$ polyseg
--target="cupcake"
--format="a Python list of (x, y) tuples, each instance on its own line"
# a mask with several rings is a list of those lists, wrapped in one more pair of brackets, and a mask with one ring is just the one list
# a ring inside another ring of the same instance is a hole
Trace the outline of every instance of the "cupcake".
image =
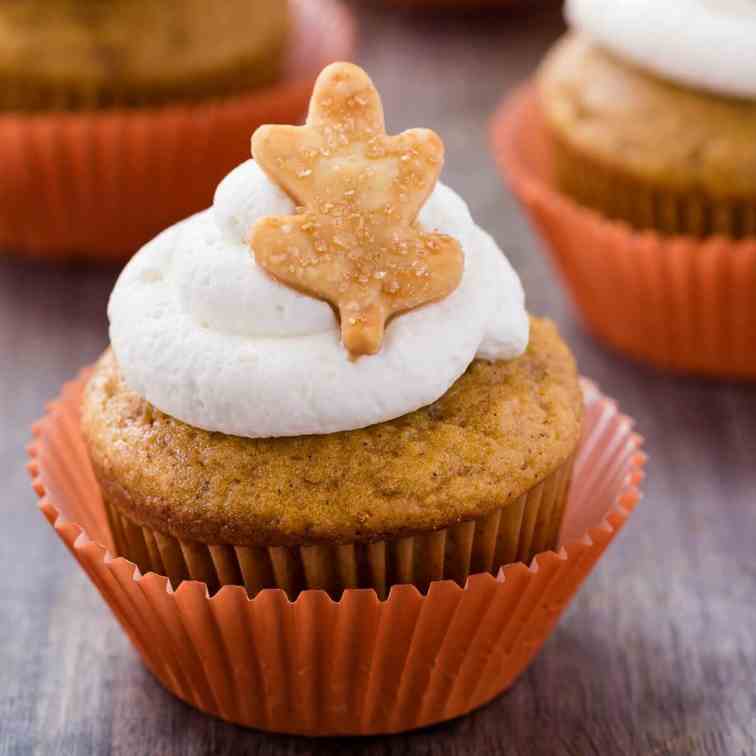
[(292, 599), (306, 588), (323, 588), (336, 597), (346, 588), (371, 587), (383, 598), (394, 584), (411, 584), (422, 590), (441, 577), (464, 583), (470, 573), (488, 572), (556, 546), (581, 428), (582, 398), (573, 359), (550, 322), (527, 318), (520, 281), (491, 237), (476, 225), (460, 196), (437, 181), (443, 162), (443, 142), (425, 128), (387, 136), (379, 95), (362, 69), (343, 63), (327, 67), (317, 80), (305, 126), (262, 126), (252, 136), (253, 159), (237, 167), (219, 185), (212, 208), (168, 229), (139, 251), (120, 275), (109, 304), (111, 347), (98, 362), (83, 398), (82, 429), (108, 514), (116, 553), (173, 580), (200, 579), (213, 591), (224, 585), (244, 585), (251, 596), (270, 586), (284, 589)]
[(305, 126), (261, 126), (252, 137), (253, 156), (221, 181), (212, 207), (168, 229), (138, 252), (120, 276), (110, 301), (111, 346), (98, 362), (66, 386), (33, 429), (29, 467), (42, 512), (99, 590), (149, 669), (176, 696), (216, 717), (265, 730), (311, 735), (380, 734), (408, 730), (453, 718), (479, 707), (508, 687), (530, 662), (585, 579), (635, 507), (644, 459), (630, 420), (589, 381), (578, 381), (572, 357), (550, 322), (527, 316), (518, 278), (491, 237), (476, 225), (462, 199), (437, 181), (443, 164), (443, 142), (427, 128), (386, 135), (380, 98), (363, 70), (344, 62), (327, 67), (318, 79)]
[(218, 4), (203, 0), (179, 2), (64, 0), (30, 0), (22, 3), (0, 0), (0, 194), (7, 199), (0, 210), (0, 247), (12, 254), (49, 258), (103, 261), (123, 260), (170, 223), (206, 207), (219, 180), (245, 157), (249, 131), (264, 121), (296, 121), (303, 115), (315, 75), (325, 64), (351, 54), (353, 39), (351, 16), (337, 0), (315, 4), (304, 0), (235, 0)]
[[(497, 155), (513, 188), (543, 234), (587, 324), (598, 337), (628, 355), (673, 371), (725, 377), (756, 378), (756, 360), (750, 343), (756, 319), (752, 293), (756, 284), (756, 151), (752, 137), (756, 130), (756, 63), (752, 41), (756, 28), (756, 9), (749, 3), (711, 3), (695, 0), (672, 4), (630, 0), (608, 10), (600, 0), (567, 0), (566, 15), (571, 29), (546, 56), (532, 85), (508, 100), (497, 116), (493, 132)], [(678, 34), (681, 18), (685, 18), (685, 34)]]
[(2, 0), (0, 10), (0, 111), (25, 111), (76, 110), (109, 107), (156, 105), (230, 95), (270, 83), (280, 75), (289, 20), (287, 4), (279, 0), (231, 0), (220, 5), (202, 0), (155, 2), (151, 0), (115, 0), (105, 3), (88, 0)]
[[(607, 13), (599, 0), (573, 0), (567, 4), (567, 16), (574, 29), (549, 53), (539, 72), (540, 101), (553, 144), (557, 187), (581, 204), (640, 229), (702, 237), (720, 233), (734, 239), (756, 235), (756, 81), (753, 35), (756, 30), (756, 9), (727, 3), (717, 6), (695, 0), (685, 3), (689, 8), (635, 0)], [(668, 31), (683, 14), (688, 33), (669, 35)]]

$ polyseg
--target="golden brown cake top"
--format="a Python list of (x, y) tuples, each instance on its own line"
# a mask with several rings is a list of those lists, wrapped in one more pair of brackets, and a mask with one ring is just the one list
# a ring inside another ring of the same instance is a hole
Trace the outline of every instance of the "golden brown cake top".
[(111, 351), (102, 357), (86, 390), (81, 423), (104, 494), (133, 519), (178, 537), (217, 543), (281, 545), (307, 542), (371, 540), (442, 527), (482, 515), (527, 491), (568, 459), (579, 440), (582, 400), (573, 359), (551, 322), (533, 319), (529, 348), (523, 356), (510, 362), (474, 362), (445, 395), (431, 405), (397, 419), (360, 430), (316, 436), (263, 439), (249, 439), (198, 430), (157, 411), (124, 385)]
[(719, 96), (679, 86), (655, 77), (617, 58), (578, 34), (568, 34), (551, 51), (540, 68), (539, 81), (542, 107), (549, 125), (568, 145), (617, 170), (673, 190), (694, 191), (698, 189), (714, 197), (756, 198), (756, 102)]

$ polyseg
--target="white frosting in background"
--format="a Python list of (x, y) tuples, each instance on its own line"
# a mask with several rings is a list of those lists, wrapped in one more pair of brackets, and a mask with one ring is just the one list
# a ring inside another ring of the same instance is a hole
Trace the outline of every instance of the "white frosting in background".
[(441, 398), (476, 356), (489, 360), (517, 358), (527, 346), (529, 326), (521, 283), (493, 239), (476, 225), (459, 195), (439, 183), (418, 217), (424, 227), (456, 237), (465, 254), (465, 270), (459, 287), (448, 297), (396, 317), (388, 323), (381, 352), (352, 361), (341, 343), (338, 322), (330, 306), (276, 282), (256, 265), (246, 240), (253, 223), (262, 216), (294, 213), (294, 203), (250, 160), (233, 170), (218, 187), (213, 207), (168, 229), (142, 248), (124, 269), (111, 296), (109, 310), (111, 342), (127, 385), (161, 410), (193, 426), (234, 435), (260, 437), (318, 434), (355, 429), (401, 416)]
[(566, 0), (565, 13), (569, 24), (616, 54), (660, 76), (687, 86), (711, 91), (718, 94), (756, 99), (756, 0)]

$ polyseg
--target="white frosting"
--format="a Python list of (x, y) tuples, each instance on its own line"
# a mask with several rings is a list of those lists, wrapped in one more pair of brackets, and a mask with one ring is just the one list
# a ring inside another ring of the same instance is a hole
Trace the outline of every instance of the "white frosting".
[(723, 95), (756, 98), (756, 0), (567, 0), (565, 13), (569, 23), (614, 53), (660, 76), (687, 86), (704, 89)]
[(440, 398), (474, 359), (511, 359), (521, 354), (527, 345), (529, 325), (520, 281), (492, 238), (474, 223), (463, 200), (449, 188), (439, 183), (420, 214), (422, 226), (454, 236), (464, 249), (465, 267), (461, 284), (449, 297), (396, 317), (388, 323), (381, 352), (352, 361), (341, 344), (337, 319), (329, 305), (277, 283), (256, 265), (247, 242), (250, 228), (260, 216), (294, 213), (294, 205), (251, 160), (237, 167), (218, 187), (213, 207), (166, 230), (139, 251), (120, 275), (109, 303), (110, 339), (126, 384), (161, 410), (193, 426), (234, 435), (260, 437), (318, 434), (359, 428), (403, 415)]

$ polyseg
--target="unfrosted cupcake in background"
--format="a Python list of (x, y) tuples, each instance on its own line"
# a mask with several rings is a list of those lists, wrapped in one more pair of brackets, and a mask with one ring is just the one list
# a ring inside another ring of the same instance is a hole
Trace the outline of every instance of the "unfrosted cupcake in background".
[(228, 95), (270, 83), (281, 74), (289, 20), (287, 3), (283, 0), (228, 0), (220, 4), (201, 0), (110, 0), (104, 3), (91, 0), (5, 0), (0, 3), (0, 110), (22, 111), (73, 110), (125, 106), (142, 106)]
[(556, 546), (581, 426), (582, 400), (573, 359), (550, 322), (527, 319), (520, 282), (492, 238), (476, 225), (460, 196), (436, 181), (444, 159), (440, 138), (424, 128), (386, 137), (380, 98), (363, 71), (345, 63), (324, 70), (315, 88), (306, 127), (265, 126), (253, 137), (254, 160), (241, 165), (219, 185), (212, 208), (166, 231), (140, 251), (121, 274), (109, 306), (112, 347), (99, 362), (84, 399), (82, 427), (109, 515), (117, 553), (173, 580), (200, 579), (209, 585), (244, 584), (251, 595), (266, 587), (283, 587), (292, 598), (305, 588), (323, 588), (337, 596), (345, 588), (373, 587), (382, 598), (393, 584), (410, 583), (422, 589), (441, 577), (464, 582), (470, 573), (490, 571)]
[(220, 4), (209, 0), (115, 0), (106, 3), (89, 0), (0, 0), (0, 197), (0, 248), (7, 253), (56, 259), (121, 260), (167, 225), (209, 204), (216, 182), (245, 156), (250, 129), (265, 121), (289, 122), (301, 119), (315, 75), (327, 62), (352, 55), (353, 35), (351, 17), (338, 0), (232, 0)]
[(746, 0), (690, 0), (668, 3), (640, 0), (611, 4), (596, 0), (568, 0), (565, 13), (573, 31), (554, 48), (541, 66), (539, 80), (541, 104), (553, 141), (558, 187), (581, 203), (641, 229), (652, 229), (668, 234), (688, 234), (701, 237), (720, 233), (736, 239), (756, 234), (756, 4)]
[(599, 0), (567, 0), (566, 17), (571, 29), (546, 56), (531, 85), (509, 98), (494, 120), (493, 135), (497, 157), (514, 191), (531, 214), (591, 331), (610, 345), (631, 356), (672, 371), (725, 377), (756, 378), (753, 337), (756, 327), (756, 143), (756, 3), (688, 0), (672, 3), (637, 0), (610, 3)]

